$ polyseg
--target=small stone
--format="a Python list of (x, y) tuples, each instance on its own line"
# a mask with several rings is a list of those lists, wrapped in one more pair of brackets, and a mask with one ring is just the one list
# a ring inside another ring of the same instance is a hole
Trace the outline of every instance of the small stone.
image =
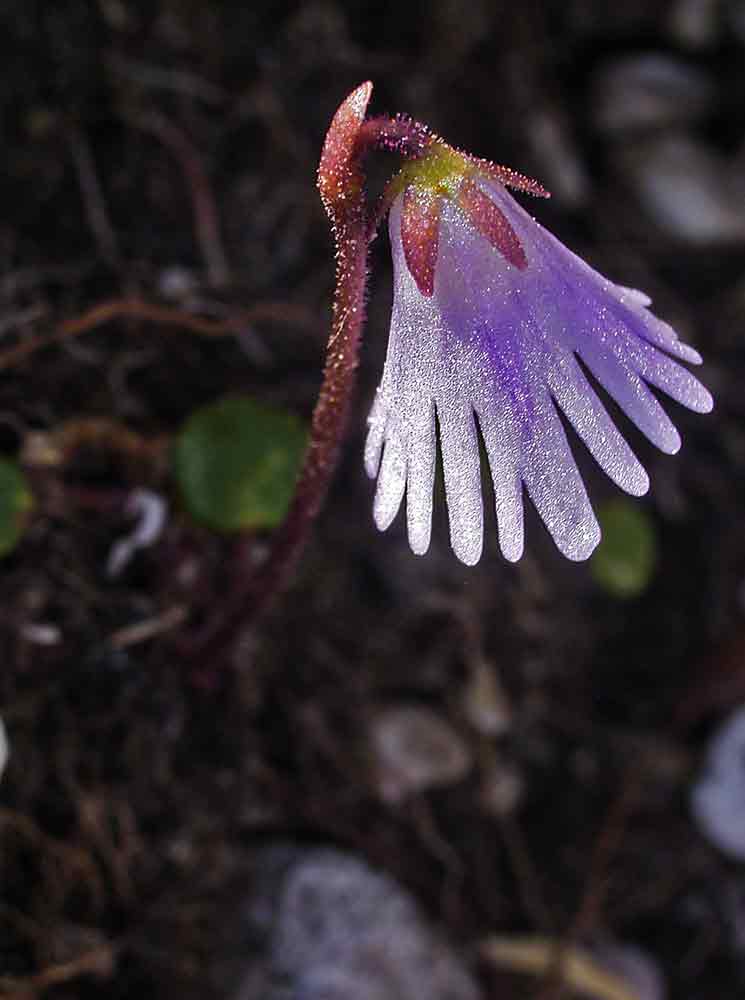
[(719, 35), (721, 23), (720, 16), (721, 0), (677, 0), (671, 10), (668, 23), (672, 35), (678, 43), (692, 49), (705, 49), (715, 44)]
[(608, 941), (597, 945), (591, 949), (591, 953), (596, 960), (612, 974), (618, 976), (631, 987), (636, 1000), (664, 1000), (667, 996), (667, 989), (664, 977), (657, 962), (646, 952), (634, 945), (612, 941)]
[(278, 845), (261, 851), (257, 863), (258, 881), (245, 912), (246, 938), (254, 943), (254, 957), (233, 1000), (393, 1000), (478, 1000), (479, 992), (469, 971), (455, 953), (423, 918), (411, 896), (393, 880), (352, 855), (332, 849), (304, 849)]
[(448, 722), (429, 708), (412, 705), (400, 705), (381, 711), (372, 723), (369, 737), (377, 774), (380, 795), (386, 801), (392, 803), (401, 801), (411, 795), (431, 787), (451, 784), (463, 778), (471, 768), (472, 762), (470, 751), (460, 736)]
[(59, 627), (51, 623), (33, 622), (28, 622), (20, 627), (20, 633), (24, 640), (32, 644), (43, 646), (53, 646), (59, 644), (62, 638), (62, 633)]
[(692, 788), (691, 799), (691, 808), (694, 820), (701, 833), (721, 851), (739, 861), (745, 861), (745, 704), (728, 717), (715, 732), (709, 744), (703, 771)]
[(630, 130), (657, 129), (698, 120), (711, 108), (716, 92), (705, 74), (699, 69), (660, 53), (648, 53), (643, 55), (623, 57), (603, 65), (592, 85), (593, 124), (601, 131), (610, 134), (620, 134)]
[(486, 812), (498, 817), (508, 816), (514, 813), (523, 797), (525, 788), (523, 776), (515, 765), (506, 761), (495, 761), (487, 770), (482, 780), (481, 791), (481, 802)]
[(486, 661), (478, 661), (471, 666), (470, 674), (463, 693), (462, 705), (465, 716), (476, 731), (482, 735), (490, 737), (497, 737), (505, 734), (511, 729), (512, 713), (507, 696), (499, 682), (494, 668)]
[(619, 165), (624, 169), (647, 213), (669, 236), (695, 246), (722, 246), (745, 243), (745, 180), (731, 164), (701, 143), (681, 134), (669, 134), (635, 144), (619, 155)]
[(163, 298), (175, 302), (183, 301), (193, 295), (197, 291), (198, 282), (193, 272), (183, 267), (175, 265), (164, 269), (160, 274), (158, 281), (158, 291)]
[(555, 198), (572, 207), (578, 207), (586, 202), (590, 186), (588, 175), (568, 125), (554, 110), (544, 109), (536, 113), (528, 125), (528, 133), (533, 145), (540, 175)]

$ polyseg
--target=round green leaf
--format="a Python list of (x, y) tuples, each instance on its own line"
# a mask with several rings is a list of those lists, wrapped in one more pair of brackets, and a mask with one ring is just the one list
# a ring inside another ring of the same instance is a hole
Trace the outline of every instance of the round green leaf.
[(17, 464), (11, 460), (0, 457), (0, 556), (4, 556), (13, 550), (22, 534), (29, 513), (33, 505), (33, 498), (25, 476)]
[(596, 581), (611, 595), (624, 599), (630, 599), (638, 596), (645, 591), (655, 571), (657, 560), (657, 544), (653, 523), (644, 509), (627, 500), (617, 499), (601, 506), (597, 512), (602, 532), (602, 539), (591, 559), (591, 568)]
[(222, 532), (234, 532), (246, 529), (271, 528), (279, 523), (287, 510), (306, 443), (307, 433), (303, 423), (295, 415), (257, 403), (249, 398), (230, 397), (196, 411), (189, 417), (176, 442), (174, 458), (176, 474), (185, 505), (195, 518)]

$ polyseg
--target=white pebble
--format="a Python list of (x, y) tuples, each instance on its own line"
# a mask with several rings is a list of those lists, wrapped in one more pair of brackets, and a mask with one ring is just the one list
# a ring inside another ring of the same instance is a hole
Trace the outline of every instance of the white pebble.
[(702, 143), (681, 134), (664, 136), (632, 145), (620, 155), (620, 161), (624, 166), (647, 212), (660, 228), (674, 238), (695, 246), (743, 244), (745, 240), (745, 181), (734, 165)]
[(197, 278), (191, 271), (179, 266), (173, 266), (164, 269), (159, 275), (158, 284), (159, 291), (163, 298), (173, 301), (182, 301), (194, 293), (198, 286)]
[(692, 788), (691, 797), (691, 806), (693, 817), (701, 833), (720, 850), (738, 861), (745, 861), (745, 704), (730, 715), (714, 734), (708, 747), (704, 769)]
[(148, 547), (156, 542), (161, 535), (166, 519), (167, 505), (161, 496), (149, 490), (141, 489), (132, 492), (127, 502), (126, 514), (138, 518), (133, 531), (113, 545), (107, 561), (107, 576), (114, 577), (120, 575), (137, 550)]
[(672, 35), (678, 43), (693, 49), (704, 49), (716, 43), (720, 29), (720, 0), (678, 0), (669, 15), (669, 24)]
[(512, 722), (512, 714), (508, 698), (499, 681), (494, 667), (485, 661), (476, 661), (471, 668), (469, 677), (463, 692), (462, 705), (465, 716), (476, 731), (485, 736), (492, 737), (502, 736), (510, 730)]
[(370, 745), (374, 757), (381, 797), (387, 802), (398, 802), (410, 795), (434, 786), (450, 784), (460, 780), (470, 769), (472, 762), (470, 751), (460, 736), (448, 722), (428, 708), (409, 705), (390, 708), (381, 712), (372, 723), (370, 734)]
[(612, 974), (619, 976), (630, 986), (637, 1000), (664, 1000), (667, 996), (667, 986), (659, 964), (649, 953), (634, 945), (609, 940), (592, 948), (591, 952), (594, 958)]
[(715, 95), (714, 88), (704, 73), (697, 68), (660, 53), (646, 54), (622, 57), (602, 65), (593, 82), (593, 118), (597, 129), (612, 134), (622, 134), (630, 130), (655, 129), (676, 124), (682, 124), (702, 117), (712, 105)]
[(36, 645), (47, 646), (52, 646), (57, 644), (61, 641), (62, 635), (60, 628), (54, 624), (46, 623), (42, 623), (28, 622), (21, 627), (21, 635), (28, 642)]
[(0, 778), (1, 778), (7, 763), (9, 755), (9, 744), (5, 725), (0, 717)]
[(499, 817), (509, 816), (514, 813), (523, 798), (525, 787), (523, 776), (514, 764), (504, 761), (495, 761), (484, 776), (481, 788), (481, 801), (485, 810), (492, 815)]

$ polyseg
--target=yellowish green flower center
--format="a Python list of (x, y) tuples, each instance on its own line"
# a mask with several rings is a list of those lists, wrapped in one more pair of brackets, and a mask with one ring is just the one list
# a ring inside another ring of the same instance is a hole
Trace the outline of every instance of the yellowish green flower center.
[(391, 183), (391, 195), (395, 196), (411, 184), (420, 190), (425, 190), (438, 195), (454, 199), (463, 178), (474, 169), (468, 158), (442, 141), (435, 140), (423, 157), (413, 160), (407, 161)]

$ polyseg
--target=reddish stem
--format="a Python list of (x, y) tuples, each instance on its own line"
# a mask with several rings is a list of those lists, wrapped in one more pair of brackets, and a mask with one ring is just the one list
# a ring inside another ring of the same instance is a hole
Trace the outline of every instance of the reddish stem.
[(287, 515), (272, 539), (270, 554), (257, 572), (247, 568), (251, 546), (238, 545), (239, 576), (232, 594), (223, 603), (219, 612), (189, 644), (192, 655), (209, 653), (212, 664), (227, 649), (236, 627), (256, 618), (282, 590), (296, 564), (325, 499), (336, 467), (350, 412), (364, 320), (368, 248), (370, 240), (362, 160), (372, 148), (388, 148), (408, 157), (420, 156), (431, 137), (424, 127), (404, 118), (363, 120), (373, 86), (367, 82), (356, 89), (340, 106), (327, 133), (318, 173), (318, 187), (334, 233), (336, 253), (336, 284), (331, 325), (322, 384), (312, 419), (309, 443)]

